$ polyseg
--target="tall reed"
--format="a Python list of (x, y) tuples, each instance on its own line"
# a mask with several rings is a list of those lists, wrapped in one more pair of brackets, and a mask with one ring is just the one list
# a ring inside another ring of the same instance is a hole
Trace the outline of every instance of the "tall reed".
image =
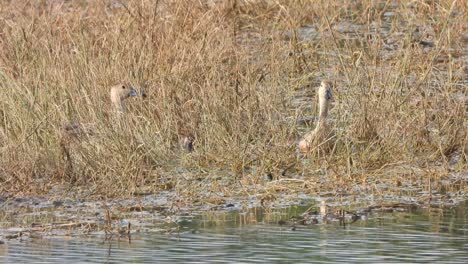
[[(128, 194), (145, 185), (158, 187), (160, 182), (177, 177), (182, 170), (195, 177), (201, 177), (210, 171), (218, 171), (221, 177), (250, 178), (255, 182), (269, 172), (280, 176), (286, 172), (307, 174), (327, 164), (337, 171), (350, 174), (400, 162), (421, 166), (430, 163), (466, 171), (467, 122), (466, 114), (466, 56), (462, 53), (467, 38), (463, 33), (463, 15), (467, 7), (460, 1), (393, 3), (385, 1), (151, 1), (84, 1), (13, 1), (0, 3), (0, 169), (1, 191), (28, 193), (42, 192), (59, 183), (94, 186), (97, 193)], [(336, 145), (332, 153), (306, 162), (298, 155), (295, 144), (306, 129), (298, 121), (316, 116), (315, 89), (323, 78), (334, 78), (336, 99), (330, 113), (337, 135)], [(112, 116), (108, 88), (122, 80), (147, 91), (148, 99), (128, 102), (126, 115), (116, 123)], [(66, 160), (60, 146), (64, 123), (83, 123), (92, 132), (70, 143), (70, 158)], [(195, 137), (195, 151), (189, 154), (178, 146), (178, 132), (182, 129), (190, 130)]]

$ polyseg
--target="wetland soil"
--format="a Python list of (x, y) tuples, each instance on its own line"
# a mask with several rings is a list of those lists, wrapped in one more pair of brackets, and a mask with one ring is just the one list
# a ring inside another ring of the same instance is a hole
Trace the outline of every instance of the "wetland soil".
[[(309, 211), (318, 213), (321, 209), (320, 204), (325, 204), (330, 211), (336, 212), (340, 211), (367, 216), (375, 212), (397, 212), (432, 207), (451, 207), (466, 201), (467, 195), (466, 184), (468, 180), (468, 173), (436, 178), (431, 184), (432, 188), (424, 185), (415, 178), (401, 182), (401, 176), (397, 182), (391, 177), (384, 178), (367, 176), (365, 181), (346, 187), (338, 185), (335, 177), (318, 177), (312, 179), (287, 178), (275, 180), (264, 179), (256, 184), (247, 185), (247, 182), (214, 182), (186, 181), (184, 188), (154, 192), (148, 191), (136, 192), (124, 198), (109, 198), (90, 194), (91, 187), (87, 189), (58, 187), (52, 188), (49, 194), (38, 196), (0, 196), (0, 240), (39, 236), (68, 236), (88, 234), (118, 234), (124, 232), (167, 231), (185, 219), (213, 212), (221, 214), (234, 211), (241, 213), (259, 209), (271, 210), (301, 206), (310, 206)], [(272, 224), (285, 224), (288, 220), (283, 219)]]

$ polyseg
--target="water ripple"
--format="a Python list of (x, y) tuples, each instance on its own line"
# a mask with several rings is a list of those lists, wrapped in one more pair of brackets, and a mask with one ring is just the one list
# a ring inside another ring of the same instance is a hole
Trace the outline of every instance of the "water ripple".
[(0, 262), (13, 263), (152, 263), (280, 263), (288, 262), (311, 263), (333, 262), (340, 263), (375, 263), (379, 262), (394, 263), (468, 263), (467, 217), (463, 205), (458, 213), (448, 211), (435, 221), (431, 216), (415, 215), (391, 219), (376, 218), (343, 227), (337, 224), (306, 226), (299, 226), (293, 231), (291, 227), (280, 226), (275, 224), (239, 225), (234, 216), (221, 223), (209, 223), (202, 221), (185, 221), (178, 234), (165, 234), (160, 232), (140, 233), (133, 236), (131, 243), (125, 240), (104, 241), (103, 236), (67, 239), (61, 238), (38, 239), (21, 241), (12, 240), (0, 246)]

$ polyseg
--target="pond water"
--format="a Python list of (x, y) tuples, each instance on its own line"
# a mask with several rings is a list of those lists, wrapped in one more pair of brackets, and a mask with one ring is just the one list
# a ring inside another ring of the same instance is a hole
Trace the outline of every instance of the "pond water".
[(468, 263), (468, 224), (467, 201), (455, 207), (418, 209), (412, 212), (384, 213), (370, 214), (367, 219), (344, 225), (334, 221), (306, 226), (302, 225), (278, 225), (278, 219), (287, 219), (304, 211), (308, 207), (293, 207), (286, 209), (267, 212), (263, 210), (255, 209), (241, 213), (237, 211), (208, 213), (195, 217), (181, 218), (178, 223), (169, 225), (165, 231), (142, 231), (133, 233), (130, 241), (126, 238), (106, 240), (101, 234), (83, 237), (63, 237), (15, 239), (5, 241), (0, 246), (0, 262), (9, 263), (198, 263), (286, 263), (290, 262), (305, 263), (333, 262), (354, 263)]

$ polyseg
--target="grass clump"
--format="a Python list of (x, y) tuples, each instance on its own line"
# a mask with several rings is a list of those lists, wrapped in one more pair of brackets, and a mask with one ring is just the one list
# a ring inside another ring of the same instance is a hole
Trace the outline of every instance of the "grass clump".
[[(462, 53), (467, 38), (463, 33), (463, 16), (466, 6), (460, 1), (417, 1), (395, 4), (384, 1), (191, 1), (63, 1), (13, 1), (0, 3), (0, 88), (0, 178), (2, 191), (17, 193), (41, 193), (56, 184), (70, 183), (79, 186), (94, 186), (96, 194), (131, 194), (144, 185), (158, 190), (166, 180), (181, 184), (181, 179), (201, 178), (215, 172), (231, 181), (242, 179), (256, 183), (269, 172), (277, 178), (283, 174), (312, 176), (319, 169), (331, 170), (349, 178), (394, 164), (409, 164), (416, 167), (439, 166), (451, 171), (466, 171), (467, 122), (466, 113), (466, 56)], [(315, 123), (315, 88), (325, 77), (334, 80), (336, 97), (331, 115), (336, 132), (336, 144), (332, 152), (325, 155), (313, 155), (306, 161), (297, 154), (295, 143)], [(148, 99), (129, 99), (125, 116), (115, 119), (107, 88), (119, 82), (127, 82), (146, 91)], [(63, 127), (71, 123), (80, 124), (90, 132), (66, 143), (70, 152), (67, 158), (63, 151)], [(190, 131), (195, 139), (195, 151), (187, 154), (178, 145), (182, 131)]]

